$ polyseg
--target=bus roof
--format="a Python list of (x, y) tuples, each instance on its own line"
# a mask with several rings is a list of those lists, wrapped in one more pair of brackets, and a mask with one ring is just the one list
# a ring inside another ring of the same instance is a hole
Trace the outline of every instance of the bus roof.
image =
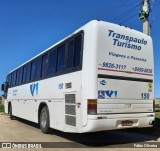
[(108, 22), (97, 20), (93, 20), (89, 22), (78, 29), (63, 39), (51, 46), (35, 56), (30, 59), (14, 69), (9, 72), (9, 74), (21, 67), (29, 62), (33, 60), (39, 56), (43, 54), (49, 50), (60, 44), (62, 42), (66, 40), (82, 30), (85, 30), (85, 26), (86, 27), (92, 24), (98, 23), (107, 24), (105, 25), (109, 24), (111, 25), (111, 24), (115, 26), (117, 28), (126, 28), (128, 30), (132, 30), (133, 33), (133, 31), (136, 32), (139, 36), (139, 34), (143, 34), (145, 36), (151, 37), (141, 32), (125, 26), (120, 26), (122, 25), (115, 24)]

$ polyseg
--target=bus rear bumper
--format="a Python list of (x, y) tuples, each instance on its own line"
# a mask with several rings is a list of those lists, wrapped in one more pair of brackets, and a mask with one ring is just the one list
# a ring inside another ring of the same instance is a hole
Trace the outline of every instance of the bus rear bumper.
[[(107, 130), (123, 129), (128, 128), (132, 128), (151, 127), (153, 126), (155, 119), (155, 113), (140, 113), (138, 114), (121, 114), (103, 115), (88, 115), (88, 120), (87, 125), (82, 128), (82, 131), (83, 133), (88, 132), (93, 132)], [(124, 122), (130, 122), (133, 124), (129, 125), (123, 125)]]

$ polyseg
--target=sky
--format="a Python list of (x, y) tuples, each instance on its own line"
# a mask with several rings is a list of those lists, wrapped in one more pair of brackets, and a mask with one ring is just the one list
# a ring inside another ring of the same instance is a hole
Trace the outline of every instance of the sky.
[[(30, 59), (44, 50), (70, 34), (83, 25), (92, 20), (97, 19), (118, 24), (124, 25), (142, 32), (142, 22), (139, 18), (138, 14), (141, 9), (140, 3), (141, 5), (142, 0), (0, 0), (0, 85), (4, 82), (7, 74), (12, 70), (23, 63)], [(155, 97), (160, 99), (160, 34), (160, 0), (154, 0), (154, 2), (151, 1), (151, 10), (149, 18), (149, 21), (151, 25), (151, 36), (153, 40), (154, 50), (155, 72)], [(3, 94), (0, 90), (0, 95)]]

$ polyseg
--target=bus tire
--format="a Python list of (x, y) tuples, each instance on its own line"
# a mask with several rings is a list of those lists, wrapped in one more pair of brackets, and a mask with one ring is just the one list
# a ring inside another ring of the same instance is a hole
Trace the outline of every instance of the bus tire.
[(44, 106), (41, 111), (40, 116), (40, 128), (42, 132), (46, 134), (49, 133), (50, 125), (49, 116), (49, 112), (47, 106)]
[(12, 109), (12, 105), (10, 105), (9, 112), (9, 116), (11, 120), (13, 120)]

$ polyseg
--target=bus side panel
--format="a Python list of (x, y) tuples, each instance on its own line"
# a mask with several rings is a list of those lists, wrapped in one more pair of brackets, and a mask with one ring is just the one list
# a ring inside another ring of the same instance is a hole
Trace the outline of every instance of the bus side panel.
[(11, 100), (12, 108), (12, 113), (14, 116), (29, 120), (30, 121), (37, 123), (38, 123), (38, 117), (37, 119), (38, 112), (37, 107), (38, 109), (38, 104), (36, 100), (13, 100), (12, 102)]
[(82, 123), (84, 127), (87, 123), (87, 99), (97, 99), (97, 51), (98, 31), (98, 22), (96, 21), (86, 28), (84, 36), (84, 46), (83, 57), (82, 74), (82, 101), (83, 99), (82, 108), (82, 118), (83, 116)]
[[(9, 99), (13, 99), (13, 101), (11, 101), (12, 105), (12, 111), (13, 115), (24, 119), (38, 123), (38, 117), (39, 105), (42, 103), (47, 105), (49, 109), (50, 121), (50, 127), (56, 129), (63, 131), (70, 132), (76, 132), (81, 129), (81, 122), (79, 123), (81, 116), (81, 108), (78, 108), (76, 115), (77, 124), (75, 127), (71, 126), (68, 126), (65, 122), (65, 93), (71, 93), (76, 95), (76, 98), (75, 105), (77, 105), (77, 103), (81, 104), (81, 71), (77, 71), (77, 72), (70, 73), (63, 75), (53, 77), (39, 81), (35, 81), (35, 82), (15, 87), (9, 89), (8, 98)], [(67, 85), (71, 85), (68, 88)]]
[(50, 127), (56, 129), (63, 131), (64, 129), (65, 120), (64, 115), (65, 108), (64, 107), (64, 100), (51, 100), (51, 102), (48, 102), (49, 111), (50, 119)]
[(5, 98), (4, 103), (5, 113), (8, 113), (8, 102), (10, 102), (6, 99)]

